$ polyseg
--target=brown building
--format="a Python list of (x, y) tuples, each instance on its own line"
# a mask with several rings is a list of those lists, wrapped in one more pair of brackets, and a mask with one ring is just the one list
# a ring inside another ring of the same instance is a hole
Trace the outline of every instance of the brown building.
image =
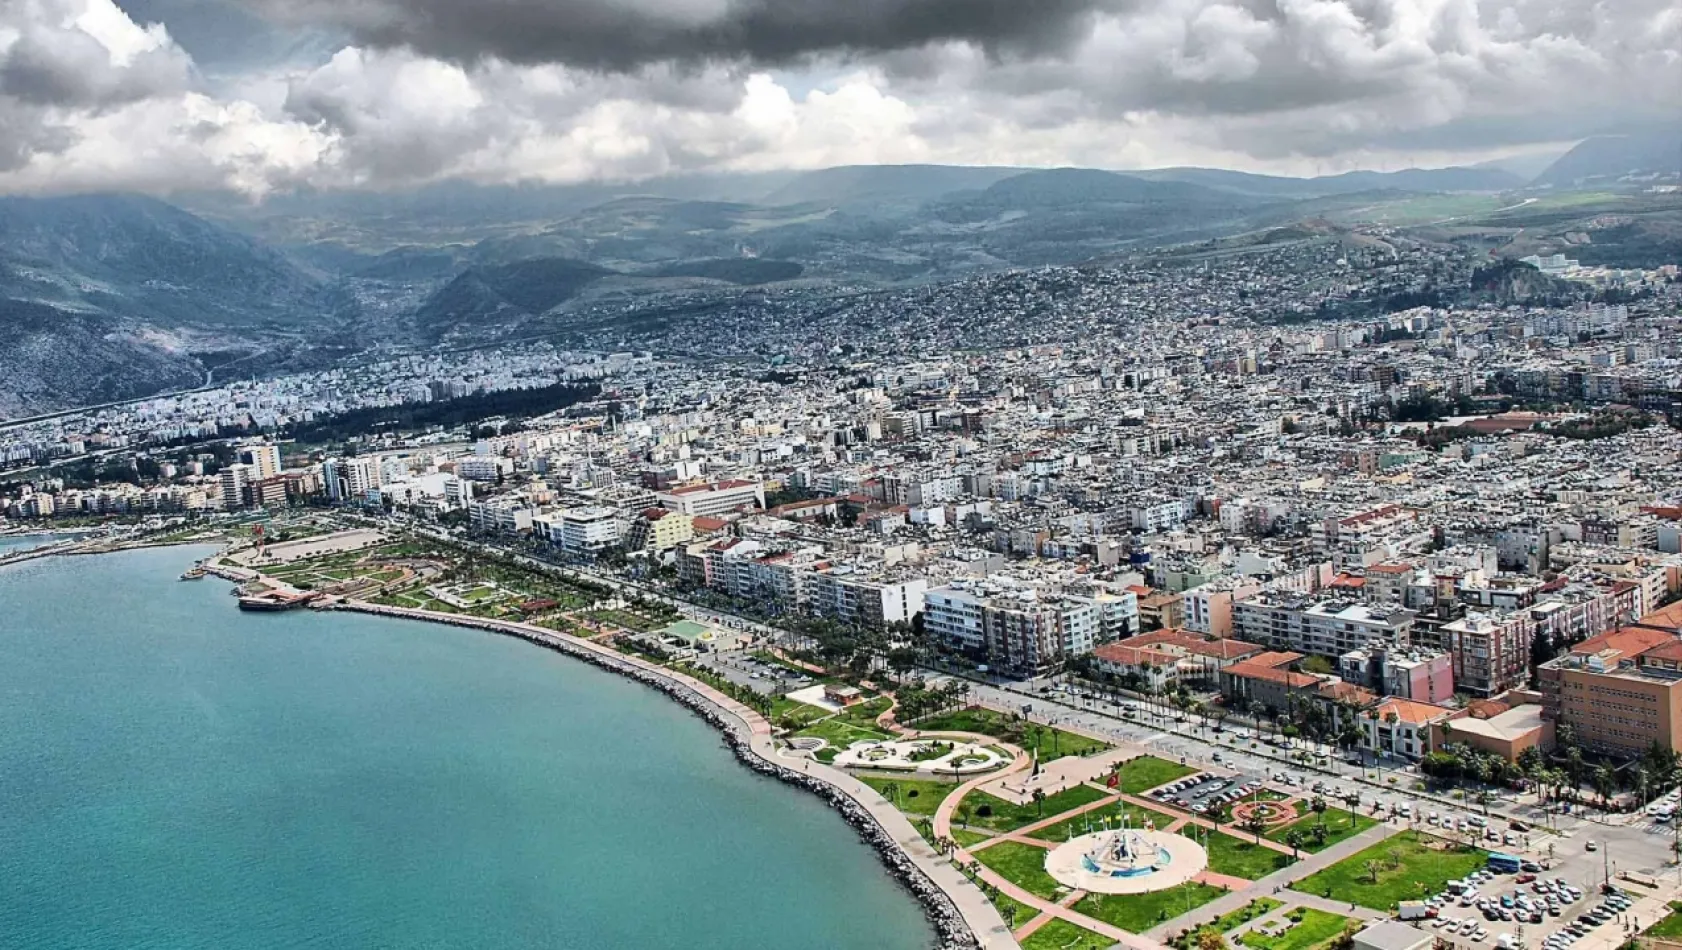
[(1183, 626), (1184, 616), (1183, 598), (1181, 594), (1164, 592), (1139, 597), (1140, 630), (1150, 630), (1166, 628), (1179, 628)]
[[(1554, 745), (1554, 723), (1545, 718), (1543, 706), (1533, 704), (1520, 705), (1509, 709), (1502, 704), (1479, 702), (1471, 705), (1465, 714), (1438, 724), (1436, 728), (1435, 746), (1439, 748), (1446, 744), (1464, 745), (1499, 756), (1511, 763), (1516, 763), (1521, 755), (1531, 747), (1546, 751)], [(1491, 705), (1501, 711), (1492, 711)]]
[(1571, 652), (1538, 668), (1538, 685), (1547, 717), (1557, 725), (1570, 725), (1583, 748), (1614, 755), (1637, 755), (1655, 742), (1682, 752), (1682, 641), (1670, 630), (1632, 625), (1593, 637), (1572, 648)]
[(1288, 652), (1267, 652), (1233, 664), (1220, 671), (1221, 694), (1230, 707), (1242, 702), (1254, 702), (1273, 710), (1284, 710), (1290, 707), (1290, 696), (1295, 695), (1301, 699), (1313, 699), (1324, 681), (1323, 677), (1293, 671), (1289, 667), (1305, 658), (1303, 654)]

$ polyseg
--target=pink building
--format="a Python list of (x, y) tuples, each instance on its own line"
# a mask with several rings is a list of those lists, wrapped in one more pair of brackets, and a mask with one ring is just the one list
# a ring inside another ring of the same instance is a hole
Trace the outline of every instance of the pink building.
[(1364, 649), (1351, 652), (1340, 657), (1339, 671), (1342, 679), (1374, 690), (1383, 695), (1396, 697), (1420, 703), (1439, 704), (1448, 701), (1454, 694), (1453, 656), (1445, 652), (1414, 648), (1390, 648), (1375, 644)]

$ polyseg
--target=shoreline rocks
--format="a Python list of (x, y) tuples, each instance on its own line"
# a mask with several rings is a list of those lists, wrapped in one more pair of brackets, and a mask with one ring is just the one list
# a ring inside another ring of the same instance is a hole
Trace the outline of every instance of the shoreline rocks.
[(319, 609), (341, 609), (383, 616), (449, 624), (518, 638), (628, 677), (668, 696), (720, 731), (737, 760), (756, 772), (821, 797), (844, 818), (878, 855), (895, 879), (917, 899), (937, 934), (942, 950), (967, 950), (980, 944), (948, 893), (934, 882), (860, 801), (845, 790), (824, 779), (763, 758), (745, 735), (749, 725), (673, 675), (639, 666), (619, 656), (587, 647), (561, 635), (479, 618), (433, 614), (375, 604), (339, 602)]

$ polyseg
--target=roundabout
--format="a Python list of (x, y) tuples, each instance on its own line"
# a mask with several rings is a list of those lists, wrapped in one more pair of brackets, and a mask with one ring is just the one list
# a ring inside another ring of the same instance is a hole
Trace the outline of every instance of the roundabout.
[(1285, 824), (1297, 820), (1300, 816), (1294, 804), (1282, 801), (1251, 801), (1234, 804), (1231, 809), (1234, 823), (1242, 823), (1253, 817), (1257, 817), (1264, 826), (1275, 826)]
[(1060, 883), (1073, 889), (1102, 894), (1140, 894), (1164, 889), (1190, 881), (1208, 867), (1208, 856), (1204, 848), (1189, 838), (1163, 831), (1122, 829), (1097, 832), (1074, 838), (1051, 851), (1045, 859), (1045, 871)]

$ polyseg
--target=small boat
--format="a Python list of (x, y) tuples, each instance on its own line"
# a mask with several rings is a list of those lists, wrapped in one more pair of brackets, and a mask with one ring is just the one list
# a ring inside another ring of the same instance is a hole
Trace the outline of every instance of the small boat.
[(187, 581), (203, 579), (207, 574), (206, 570), (201, 566), (196, 566), (180, 575), (180, 580)]

